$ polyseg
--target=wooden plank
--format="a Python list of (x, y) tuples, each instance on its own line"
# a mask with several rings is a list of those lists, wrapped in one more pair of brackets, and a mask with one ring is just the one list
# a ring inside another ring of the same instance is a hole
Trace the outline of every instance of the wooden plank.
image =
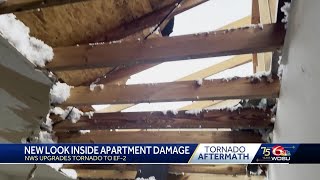
[(203, 109), (205, 108), (221, 102), (222, 101), (216, 100), (217, 101), (212, 101), (208, 100), (210, 101), (194, 101), (192, 104), (184, 106), (184, 107), (179, 108), (179, 110), (194, 110)]
[(270, 10), (269, 1), (267, 0), (259, 0), (259, 9), (260, 19), (260, 23), (265, 24), (271, 24), (272, 22), (271, 18), (271, 14)]
[(168, 174), (168, 176), (167, 180), (205, 180), (263, 180), (266, 178), (263, 176), (253, 176), (249, 177), (245, 175), (234, 176), (230, 175), (223, 175), (207, 174), (203, 174), (197, 173), (199, 174), (193, 174), (187, 173), (185, 174), (178, 175), (172, 174)]
[(107, 113), (118, 112), (131, 107), (135, 105), (136, 104), (113, 104), (105, 108), (98, 111), (96, 112), (101, 113)]
[[(251, 23), (254, 24), (258, 24), (260, 23), (260, 19), (259, 4), (259, 0), (252, 0), (252, 8)], [(256, 73), (257, 71), (258, 64), (258, 60), (257, 53), (254, 53), (253, 56), (253, 72)]]
[(251, 22), (253, 24), (259, 24), (260, 22), (260, 14), (259, 9), (260, 11), (259, 6), (259, 0), (252, 0), (252, 7)]
[[(102, 79), (97, 83), (107, 84), (105, 83), (118, 83), (120, 80), (120, 82), (125, 79), (129, 79), (131, 75), (135, 74), (142, 71), (157, 65), (160, 63), (155, 63), (153, 64), (143, 64), (126, 67), (121, 67), (111, 73), (107, 74), (108, 75), (104, 78), (100, 78)], [(219, 29), (219, 30), (232, 28), (237, 27), (241, 27), (252, 24), (251, 23), (251, 16), (248, 16), (246, 17), (231, 23), (227, 25), (220, 28)], [(199, 77), (195, 78), (198, 79)]]
[[(150, 27), (157, 25), (167, 14), (169, 14), (176, 5), (177, 1), (173, 1), (175, 2), (170, 4), (158, 10), (154, 11), (135, 20), (119, 26), (108, 31), (104, 33), (104, 36), (95, 37), (88, 41), (91, 42), (106, 42), (118, 40), (143, 30)], [(182, 3), (180, 7), (175, 10), (168, 18), (169, 19), (173, 17), (173, 16), (181, 13), (196, 6), (208, 1), (209, 0), (186, 0), (186, 1)]]
[(223, 128), (244, 129), (265, 128), (272, 124), (270, 120), (271, 116), (271, 112), (258, 109), (248, 108), (244, 108), (236, 111), (224, 110), (219, 110), (203, 111), (197, 114), (189, 114), (189, 111), (179, 111), (177, 114), (170, 112), (165, 113), (161, 112), (136, 112), (96, 113), (90, 118), (86, 116), (82, 116), (80, 120), (76, 123), (73, 123), (69, 121), (63, 121), (55, 126), (54, 127), (54, 131), (93, 130), (116, 129), (148, 129), (171, 128), (175, 129), (178, 128)]
[(206, 107), (207, 110), (222, 109), (229, 107), (233, 107), (237, 105), (242, 100), (240, 99), (234, 99), (230, 100), (225, 100), (220, 102), (216, 104), (211, 105), (213, 106)]
[(277, 7), (278, 0), (268, 0), (269, 4), (271, 17), (272, 23), (275, 23), (276, 21)]
[[(130, 77), (132, 75), (140, 72), (155, 66), (159, 64), (160, 63), (153, 63), (149, 64), (143, 64), (131, 66), (124, 67), (120, 67), (114, 71), (107, 74), (105, 78), (101, 78), (99, 82), (97, 83), (104, 84), (118, 84), (122, 81), (123, 82), (126, 82)], [(121, 83), (124, 84), (126, 83)], [(125, 80), (123, 81), (121, 80)]]
[[(213, 174), (234, 175), (246, 175), (246, 166), (244, 165), (202, 165), (198, 164), (200, 165), (169, 165), (168, 168), (168, 172), (171, 173), (196, 173)], [(138, 169), (137, 165), (129, 164), (131, 165), (119, 164), (115, 165), (91, 164), (63, 164), (63, 169), (85, 170), (107, 170), (128, 171), (137, 171)]]
[(212, 132), (206, 131), (179, 131), (181, 132), (173, 131), (119, 131), (105, 131), (95, 130), (85, 134), (75, 133), (59, 132), (55, 133), (58, 138), (59, 143), (155, 143), (153, 142), (162, 143), (259, 143), (262, 141), (260, 135), (252, 132), (228, 131), (216, 131)]
[[(263, 176), (253, 176), (249, 177), (245, 175), (233, 176), (235, 175), (225, 175), (207, 174), (203, 174), (199, 173), (195, 174), (182, 174), (178, 175), (169, 173), (167, 179), (168, 180), (211, 180), (215, 179), (220, 180), (263, 180), (266, 178)], [(119, 179), (128, 180), (132, 180), (137, 179), (132, 175), (130, 176), (126, 174), (120, 172), (106, 171), (108, 172), (100, 171), (102, 172), (98, 171), (92, 173), (92, 176), (89, 171), (83, 171), (78, 173), (79, 180), (92, 180), (96, 179), (111, 180), (116, 180), (114, 179), (121, 180)], [(82, 178), (81, 176), (84, 174)], [(90, 174), (86, 174), (86, 173), (88, 173)]]
[(54, 6), (67, 4), (80, 2), (85, 1), (90, 1), (88, 0), (45, 0), (8, 0), (0, 4), (0, 14), (12, 13), (16, 12), (29, 10)]
[(234, 57), (217, 64), (213, 65), (209, 67), (196, 72), (182, 78), (176, 81), (184, 81), (201, 79), (205, 78), (223, 71), (245, 64), (252, 61), (252, 55), (250, 54), (247, 54), (243, 55), (238, 55)]
[(54, 49), (55, 55), (53, 61), (49, 63), (46, 67), (53, 71), (73, 69), (90, 68), (108, 66), (129, 65), (143, 63), (152, 63), (168, 61), (183, 60), (187, 60), (193, 58), (200, 58), (242, 54), (263, 52), (272, 51), (282, 47), (284, 39), (284, 29), (283, 25), (271, 24), (263, 27), (241, 28), (230, 31), (220, 31), (200, 34), (198, 35), (187, 35), (172, 37), (166, 37), (149, 39), (144, 41), (134, 41), (119, 43), (115, 43), (93, 46), (84, 45), (77, 47), (63, 47)]
[(219, 30), (223, 30), (228, 29), (241, 27), (246, 26), (251, 24), (251, 16), (247, 16), (245, 17), (240, 19), (224, 26), (218, 29)]
[(195, 81), (187, 81), (151, 84), (125, 85), (105, 85), (103, 90), (97, 88), (93, 91), (90, 91), (89, 87), (77, 87), (70, 89), (71, 96), (62, 104), (65, 105), (112, 104), (122, 104), (148, 102), (162, 102), (183, 101), (206, 100), (215, 100), (238, 99), (272, 98), (278, 97), (280, 84), (278, 78), (275, 76), (273, 82), (268, 82), (267, 78), (261, 78), (261, 81), (253, 82), (251, 78), (244, 77), (227, 81), (223, 79), (207, 80), (203, 81), (202, 85), (200, 85)]
[[(187, 76), (178, 80), (178, 81), (189, 80), (194, 80), (204, 78), (223, 71), (243, 64), (250, 61), (253, 56), (246, 54), (244, 55), (239, 55), (232, 58), (221, 63), (211, 66), (207, 68), (194, 73)], [(144, 64), (127, 67), (121, 68), (107, 75), (106, 78), (102, 78), (99, 83), (105, 84), (110, 83), (121, 84), (120, 81), (124, 82), (131, 77), (129, 76), (152, 67), (158, 65), (159, 63), (154, 64)], [(181, 108), (181, 110), (202, 109), (210, 106), (215, 104), (217, 102), (209, 101), (198, 101), (200, 102), (195, 102), (185, 107)], [(239, 27), (251, 24), (251, 16), (246, 17), (241, 19), (218, 29), (226, 29), (230, 28)], [(117, 112), (126, 109), (135, 105), (136, 104), (118, 104), (116, 105), (111, 105), (104, 109), (98, 112)]]
[[(217, 64), (211, 66), (202, 70), (196, 72), (177, 80), (178, 81), (182, 81), (195, 80), (205, 78), (228, 69), (236, 67), (246, 63), (250, 62), (252, 58), (252, 55), (248, 54), (244, 54), (246, 55), (239, 55), (234, 57), (230, 59)], [(209, 101), (198, 101), (200, 102), (195, 102), (190, 105), (186, 106), (187, 107), (180, 109), (182, 110), (201, 109), (212, 105), (216, 103), (217, 102)], [(99, 111), (100, 112), (117, 112), (133, 106), (136, 104), (120, 104), (118, 105), (112, 105), (104, 109)], [(112, 77), (111, 78), (107, 78), (101, 81), (104, 83), (108, 82), (110, 83), (112, 79)], [(141, 66), (134, 66), (137, 67), (143, 67)], [(145, 65), (150, 65), (148, 64), (142, 64)], [(127, 72), (129, 71), (125, 71), (123, 72)], [(112, 72), (111, 75), (112, 76)]]
[(80, 180), (87, 180), (104, 179), (135, 179), (135, 177), (137, 173), (137, 171), (125, 171), (107, 170), (88, 170), (83, 169), (75, 171), (77, 172), (77, 176), (79, 179)]
[[(257, 59), (258, 63), (257, 72), (264, 72), (262, 71), (268, 72), (270, 71), (272, 58), (272, 54), (271, 52), (267, 52), (265, 53), (258, 53), (257, 55)], [(265, 24), (271, 24), (272, 22), (270, 8), (269, 1), (263, 0), (259, 0), (259, 5), (260, 19), (260, 23)]]

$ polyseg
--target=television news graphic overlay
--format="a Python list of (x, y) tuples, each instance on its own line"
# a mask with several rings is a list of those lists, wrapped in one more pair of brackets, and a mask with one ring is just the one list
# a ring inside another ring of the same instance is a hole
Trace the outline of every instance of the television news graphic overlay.
[(0, 144), (0, 163), (4, 164), (13, 163), (33, 164), (50, 163), (61, 163), (68, 164), (72, 163), (117, 164), (205, 164), (261, 164), (284, 163), (286, 164), (293, 163), (299, 164), (320, 163), (320, 144), (261, 144), (257, 143), (243, 144), (209, 144), (204, 144)]

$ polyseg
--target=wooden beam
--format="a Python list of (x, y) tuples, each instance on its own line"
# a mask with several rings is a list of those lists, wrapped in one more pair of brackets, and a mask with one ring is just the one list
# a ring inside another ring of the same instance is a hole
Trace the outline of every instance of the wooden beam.
[(137, 171), (125, 171), (107, 170), (90, 170), (83, 169), (75, 171), (77, 172), (77, 176), (79, 179), (80, 180), (85, 180), (108, 179), (126, 179), (126, 180), (130, 179), (134, 180), (137, 173)]
[(181, 110), (196, 110), (203, 109), (207, 107), (211, 106), (215, 104), (217, 104), (221, 102), (220, 100), (210, 101), (212, 100), (209, 100), (205, 101), (196, 101), (192, 102), (192, 104), (184, 106), (178, 109)]
[(271, 17), (272, 23), (275, 23), (276, 21), (277, 7), (278, 0), (268, 0), (269, 4)]
[(75, 133), (59, 132), (55, 133), (58, 138), (59, 143), (155, 143), (153, 142), (162, 143), (259, 143), (262, 141), (260, 135), (252, 132), (240, 131), (217, 131), (213, 132), (207, 131), (179, 131), (181, 132), (173, 131), (119, 131), (104, 131), (96, 130), (86, 134)]
[(80, 2), (85, 1), (90, 1), (88, 0), (8, 0), (0, 4), (0, 14), (12, 13), (17, 12), (35, 9), (48, 7), (53, 6), (62, 5), (67, 4)]
[(227, 107), (233, 107), (237, 105), (242, 100), (240, 99), (231, 99), (233, 100), (228, 100), (220, 101), (220, 102), (207, 107), (205, 108), (208, 110), (212, 110), (223, 109)]
[[(169, 165), (168, 168), (168, 172), (171, 173), (196, 173), (213, 174), (234, 175), (246, 175), (246, 166), (244, 165), (202, 165), (198, 164), (200, 165)], [(119, 164), (115, 165), (93, 164), (64, 164), (62, 168), (64, 169), (85, 170), (106, 170), (127, 171), (137, 171), (138, 169), (137, 165), (131, 165)]]
[(259, 24), (260, 22), (260, 14), (259, 9), (260, 11), (259, 4), (259, 0), (252, 0), (252, 6), (251, 19), (251, 23), (254, 24)]
[[(130, 66), (124, 67), (120, 67), (116, 70), (108, 74), (107, 74), (105, 78), (101, 78), (99, 82), (97, 83), (102, 84), (118, 84), (120, 81), (125, 82), (129, 79), (131, 75), (135, 74), (150, 68), (155, 66), (159, 64), (160, 63), (152, 63), (150, 64), (143, 64)], [(121, 83), (124, 84), (126, 83)], [(125, 81), (122, 81), (123, 80)]]
[[(113, 83), (117, 84), (119, 82), (123, 82), (122, 80), (126, 79), (126, 80), (130, 78), (130, 76), (137, 73), (150, 68), (159, 64), (160, 63), (156, 63), (152, 64), (143, 64), (126, 67), (121, 67), (109, 74), (104, 78), (100, 78), (102, 79), (97, 83), (105, 84), (109, 83)], [(247, 16), (247, 17), (241, 19), (224, 26), (218, 29), (219, 30), (227, 29), (237, 27), (241, 27), (252, 24), (251, 23), (251, 16)], [(245, 55), (241, 55), (240, 57), (243, 56), (247, 56)], [(202, 77), (198, 77), (196, 79), (200, 78)], [(90, 81), (89, 85), (91, 83)]]
[[(202, 79), (223, 71), (229, 69), (239, 66), (246, 63), (250, 62), (252, 58), (252, 55), (248, 54), (244, 54), (246, 55), (238, 55), (230, 59), (217, 64), (211, 66), (202, 70), (196, 72), (177, 80), (178, 81), (184, 81)], [(202, 108), (210, 106), (216, 103), (217, 102), (209, 101), (198, 101), (200, 102), (195, 102), (190, 105), (189, 105), (184, 108), (179, 109), (181, 110), (202, 109)], [(117, 112), (126, 109), (135, 105), (136, 104), (120, 104), (116, 105), (112, 105), (98, 112)], [(112, 77), (111, 77), (101, 81), (100, 83), (112, 82)], [(135, 66), (131, 69), (130, 67), (129, 70), (133, 70), (139, 67), (143, 67), (145, 65), (150, 65), (148, 64), (144, 64), (141, 66)], [(125, 70), (124, 70), (123, 72), (129, 72)], [(119, 73), (115, 73), (118, 74), (119, 76)], [(112, 72), (111, 75), (112, 76)]]
[[(252, 5), (251, 22), (253, 24), (258, 24), (260, 23), (260, 19), (259, 4), (259, 0), (252, 0)], [(258, 64), (258, 60), (257, 53), (253, 53), (253, 72), (256, 73), (257, 71)]]
[(258, 6), (259, 10), (260, 18), (260, 23), (265, 24), (271, 24), (272, 22), (270, 9), (269, 2), (268, 0), (259, 0), (259, 8)]
[(217, 64), (213, 65), (209, 67), (196, 72), (182, 78), (176, 81), (185, 81), (201, 79), (205, 78), (223, 71), (239, 66), (247, 63), (252, 61), (252, 55), (250, 54), (246, 54), (244, 55), (240, 55), (234, 56), (234, 57)]
[[(92, 42), (106, 42), (118, 40), (133, 34), (141, 31), (147, 28), (157, 25), (166, 15), (170, 13), (175, 6), (178, 1), (174, 1), (174, 2), (158, 10), (156, 10), (135, 20), (119, 26), (104, 33), (104, 36), (95, 37), (90, 40), (89, 41)], [(181, 6), (174, 11), (172, 13), (168, 18), (169, 19), (176, 15), (181, 13), (196, 6), (208, 1), (209, 0), (184, 0), (186, 1), (181, 4)], [(88, 40), (87, 41), (82, 44), (85, 44)]]
[(224, 26), (218, 29), (219, 30), (223, 30), (228, 29), (241, 27), (246, 26), (251, 24), (251, 16), (247, 16), (245, 17), (240, 19)]
[[(271, 24), (272, 22), (272, 18), (270, 10), (271, 8), (269, 4), (269, 1), (265, 0), (259, 0), (259, 6), (260, 18), (260, 22), (263, 24)], [(271, 67), (272, 56), (272, 52), (267, 52), (265, 53), (258, 53), (257, 56), (258, 63), (257, 72), (266, 71), (264, 72), (269, 72)]]
[(223, 175), (207, 174), (203, 174), (197, 173), (199, 174), (195, 174), (185, 173), (187, 174), (182, 174), (178, 175), (174, 174), (168, 174), (168, 176), (167, 180), (205, 180), (248, 180), (263, 180), (266, 178), (263, 176), (253, 176), (249, 177), (245, 175), (236, 176), (228, 175)]
[(98, 111), (96, 112), (99, 113), (106, 113), (119, 112), (123, 110), (131, 107), (135, 105), (136, 104), (113, 104), (105, 108)]
[(96, 113), (90, 118), (86, 116), (82, 116), (76, 124), (69, 121), (63, 121), (55, 126), (54, 127), (54, 131), (93, 130), (116, 129), (148, 129), (171, 128), (223, 128), (244, 129), (265, 128), (272, 124), (270, 120), (271, 118), (271, 112), (258, 109), (246, 108), (244, 109), (240, 109), (236, 111), (224, 110), (219, 110), (203, 111), (198, 114), (187, 114), (191, 111), (179, 111), (177, 114), (170, 112), (165, 113), (161, 112), (138, 112)]
[(266, 25), (262, 28), (257, 27), (249, 28), (241, 28), (230, 31), (220, 31), (200, 34), (198, 35), (187, 35), (172, 37), (165, 37), (149, 39), (144, 41), (134, 41), (93, 46), (84, 45), (77, 47), (63, 47), (54, 49), (55, 55), (53, 61), (49, 63), (46, 67), (53, 71), (73, 69), (89, 68), (109, 66), (128, 65), (143, 63), (152, 63), (168, 61), (183, 60), (187, 60), (193, 58), (200, 58), (242, 54), (263, 52), (272, 51), (282, 47), (284, 39), (284, 29), (283, 25), (272, 24)]
[[(227, 175), (205, 174), (197, 173), (175, 174), (170, 174), (169, 172), (167, 179), (168, 180), (200, 180), (198, 179), (205, 180), (216, 180), (214, 179), (221, 180), (263, 180), (266, 178), (263, 176), (253, 176), (249, 177), (245, 175), (233, 176), (235, 175)], [(79, 180), (93, 180), (97, 179), (104, 180), (115, 180), (113, 179), (122, 180), (135, 180), (134, 172), (132, 171), (112, 171), (96, 170), (93, 172), (86, 170), (82, 170), (76, 173), (78, 173)]]
[(127, 85), (105, 85), (103, 90), (96, 88), (93, 92), (87, 87), (77, 87), (70, 89), (71, 96), (62, 104), (65, 105), (112, 104), (126, 104), (130, 103), (153, 102), (189, 101), (202, 100), (215, 100), (238, 99), (276, 98), (279, 94), (280, 85), (277, 77), (276, 76), (271, 84), (264, 76), (261, 81), (253, 82), (251, 78), (240, 78), (227, 81), (223, 79), (209, 80), (204, 80), (201, 86), (195, 81), (187, 81), (163, 83), (154, 84), (154, 85), (149, 84)]

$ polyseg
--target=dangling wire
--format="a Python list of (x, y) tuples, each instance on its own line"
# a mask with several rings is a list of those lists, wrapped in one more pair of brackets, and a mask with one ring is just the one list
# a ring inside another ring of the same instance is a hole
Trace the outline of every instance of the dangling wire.
[(167, 20), (168, 17), (174, 12), (177, 7), (179, 7), (183, 0), (179, 0), (175, 5), (173, 9), (160, 21), (157, 25), (148, 35), (144, 37), (144, 41), (145, 40), (151, 35), (162, 25), (165, 20)]

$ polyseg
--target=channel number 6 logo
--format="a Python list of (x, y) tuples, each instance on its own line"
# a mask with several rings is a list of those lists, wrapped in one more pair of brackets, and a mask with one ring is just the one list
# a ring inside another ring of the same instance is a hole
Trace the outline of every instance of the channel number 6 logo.
[[(275, 156), (287, 156), (291, 154), (281, 146), (280, 145), (276, 145), (276, 146), (271, 147), (273, 148), (262, 147), (263, 151), (263, 155), (266, 156), (270, 156), (271, 152)], [(270, 149), (271, 151), (270, 153)]]

